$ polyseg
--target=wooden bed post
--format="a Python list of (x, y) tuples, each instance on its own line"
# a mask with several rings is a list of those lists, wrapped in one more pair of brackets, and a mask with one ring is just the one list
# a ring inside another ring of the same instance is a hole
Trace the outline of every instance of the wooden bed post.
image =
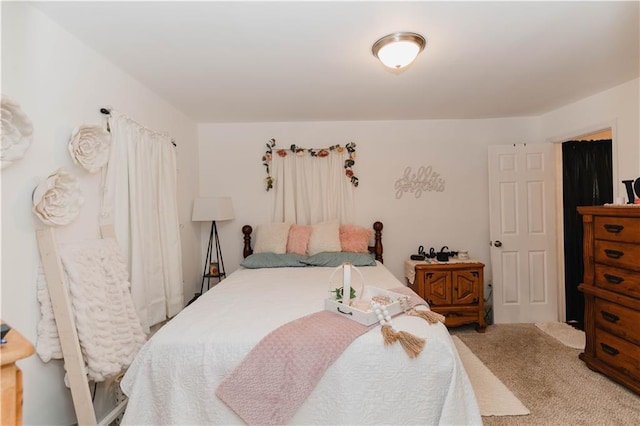
[(375, 242), (373, 247), (374, 251), (375, 259), (383, 263), (383, 255), (382, 234), (383, 224), (379, 221), (377, 221), (373, 224), (373, 228), (375, 232)]
[(251, 238), (252, 228), (250, 225), (246, 225), (242, 227), (242, 232), (244, 235), (243, 239), (244, 241), (243, 254), (243, 258), (247, 257), (253, 253), (253, 251), (251, 247)]

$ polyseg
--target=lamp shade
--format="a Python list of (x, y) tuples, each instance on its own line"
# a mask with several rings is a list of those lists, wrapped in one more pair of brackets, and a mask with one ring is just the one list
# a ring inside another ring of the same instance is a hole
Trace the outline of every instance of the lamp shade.
[(372, 53), (386, 66), (393, 69), (401, 69), (412, 63), (420, 52), (424, 49), (426, 42), (425, 38), (418, 33), (401, 32), (388, 35), (375, 42), (372, 48)]
[(230, 197), (210, 197), (206, 198), (198, 198), (194, 200), (192, 216), (192, 221), (223, 221), (233, 219), (235, 214), (232, 201)]

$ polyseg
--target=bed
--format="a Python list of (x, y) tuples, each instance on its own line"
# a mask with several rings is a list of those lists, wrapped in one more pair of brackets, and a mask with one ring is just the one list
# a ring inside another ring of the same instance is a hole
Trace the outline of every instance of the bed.
[[(122, 424), (245, 424), (244, 420), (215, 395), (217, 388), (262, 339), (274, 330), (306, 315), (324, 310), (324, 301), (329, 295), (329, 278), (336, 268), (332, 266), (299, 267), (240, 268), (181, 312), (158, 331), (142, 348), (122, 380), (121, 386), (129, 401)], [(421, 318), (402, 315), (394, 318), (396, 327), (426, 339), (426, 345), (418, 357), (410, 359), (400, 345), (384, 346), (379, 325), (356, 338), (326, 370), (309, 395), (286, 424), (482, 424), (481, 417), (471, 385), (446, 327), (441, 323), (429, 324)], [(367, 285), (388, 289), (403, 286), (382, 263), (381, 222), (375, 222), (375, 243), (370, 248), (376, 259), (373, 266), (358, 266)], [(244, 257), (251, 255), (251, 226), (244, 226)]]

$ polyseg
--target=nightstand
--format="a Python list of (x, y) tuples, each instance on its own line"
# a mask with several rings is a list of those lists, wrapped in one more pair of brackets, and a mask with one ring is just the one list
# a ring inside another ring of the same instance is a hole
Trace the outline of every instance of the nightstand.
[(2, 398), (1, 425), (22, 425), (22, 404), (23, 400), (22, 373), (20, 369), (16, 364), (16, 361), (27, 357), (34, 353), (34, 346), (13, 328), (5, 335), (6, 342), (0, 347), (1, 365)]
[(405, 260), (405, 274), (410, 288), (426, 301), (434, 312), (440, 313), (446, 317), (445, 323), (446, 327), (456, 327), (464, 324), (477, 323), (476, 331), (483, 333), (486, 328), (484, 316), (484, 299), (483, 292), (484, 282), (483, 275), (484, 267), (483, 263), (471, 260), (462, 261), (455, 259), (445, 262), (430, 259), (425, 261)]

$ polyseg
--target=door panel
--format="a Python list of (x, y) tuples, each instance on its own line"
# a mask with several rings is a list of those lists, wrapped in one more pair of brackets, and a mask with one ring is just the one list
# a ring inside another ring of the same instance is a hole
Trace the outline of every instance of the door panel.
[(519, 253), (515, 252), (508, 252), (503, 250), (498, 254), (500, 269), (494, 269), (494, 275), (498, 271), (501, 275), (500, 283), (505, 283), (498, 288), (502, 288), (502, 300), (504, 304), (519, 304), (520, 300), (519, 293), (519, 260), (518, 262)]
[(529, 254), (529, 273), (530, 295), (530, 299), (531, 303), (548, 303), (547, 295), (549, 290), (548, 288), (549, 284), (547, 280), (546, 252), (542, 251), (531, 251)]
[(555, 170), (553, 144), (535, 144), (503, 145), (489, 147), (490, 231), (492, 245), (491, 252), (494, 292), (494, 322), (499, 323), (534, 322), (556, 321), (557, 317), (556, 234), (555, 211)]

